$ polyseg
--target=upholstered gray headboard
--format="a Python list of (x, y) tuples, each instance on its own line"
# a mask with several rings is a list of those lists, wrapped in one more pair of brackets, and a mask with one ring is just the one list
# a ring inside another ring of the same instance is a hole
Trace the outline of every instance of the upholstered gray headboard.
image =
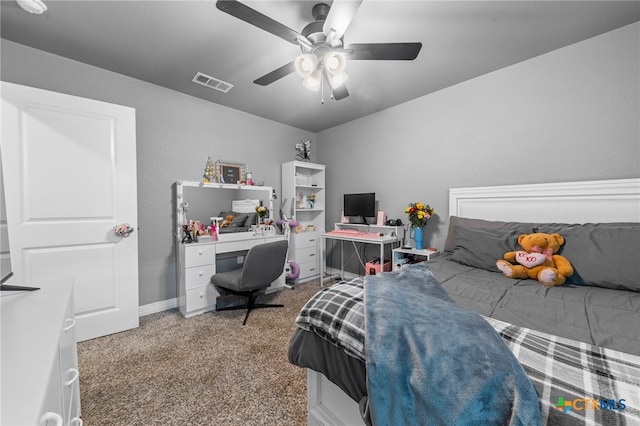
[(450, 188), (449, 214), (455, 216), (499, 221), (580, 223), (619, 222), (640, 222), (640, 178), (571, 182), (497, 186), (487, 187)]

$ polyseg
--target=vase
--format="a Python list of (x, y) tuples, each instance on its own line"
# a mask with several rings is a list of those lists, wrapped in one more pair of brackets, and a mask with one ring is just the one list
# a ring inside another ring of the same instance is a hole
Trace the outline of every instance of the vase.
[(415, 227), (417, 228), (413, 228), (413, 238), (415, 242), (415, 247), (418, 251), (423, 249), (423, 228), (421, 227)]

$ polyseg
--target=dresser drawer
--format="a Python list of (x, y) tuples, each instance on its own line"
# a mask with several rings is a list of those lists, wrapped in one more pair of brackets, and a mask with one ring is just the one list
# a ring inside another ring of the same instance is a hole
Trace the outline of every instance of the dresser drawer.
[(215, 274), (215, 264), (210, 265), (206, 265), (189, 268), (185, 268), (185, 288), (188, 290), (193, 288), (200, 287), (206, 285), (210, 282), (211, 276)]
[(297, 234), (292, 234), (292, 245), (295, 247), (296, 251), (300, 249), (319, 246), (320, 240), (320, 233), (317, 231), (308, 231)]
[(300, 264), (301, 263), (312, 262), (317, 263), (319, 258), (319, 246), (315, 247), (310, 247), (306, 248), (296, 249), (294, 254), (296, 262)]
[(300, 273), (298, 279), (300, 280), (314, 276), (319, 275), (319, 266), (318, 262), (307, 262), (299, 264), (300, 269)]
[(213, 285), (207, 285), (197, 288), (191, 289), (186, 291), (186, 311), (191, 312), (210, 307), (215, 306), (218, 293)]
[(195, 245), (185, 245), (185, 268), (210, 264), (215, 264), (215, 260), (216, 248), (214, 244), (199, 244)]

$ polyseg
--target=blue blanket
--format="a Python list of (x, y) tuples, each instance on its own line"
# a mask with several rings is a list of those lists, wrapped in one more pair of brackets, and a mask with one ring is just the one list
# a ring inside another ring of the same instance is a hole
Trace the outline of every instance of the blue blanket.
[(513, 354), (495, 330), (478, 314), (458, 307), (447, 294), (424, 264), (416, 264), (395, 272), (366, 277), (364, 289), (365, 315), (365, 346), (369, 407), (373, 425), (536, 425), (541, 424), (538, 396), (532, 384)]

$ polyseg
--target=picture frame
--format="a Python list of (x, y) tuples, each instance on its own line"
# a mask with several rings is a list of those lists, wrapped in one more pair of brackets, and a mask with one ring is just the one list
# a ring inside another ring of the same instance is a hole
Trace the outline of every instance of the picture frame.
[(233, 184), (238, 184), (244, 182), (245, 178), (244, 178), (246, 171), (246, 164), (231, 161), (221, 160), (217, 160), (215, 164), (216, 172), (220, 183)]

